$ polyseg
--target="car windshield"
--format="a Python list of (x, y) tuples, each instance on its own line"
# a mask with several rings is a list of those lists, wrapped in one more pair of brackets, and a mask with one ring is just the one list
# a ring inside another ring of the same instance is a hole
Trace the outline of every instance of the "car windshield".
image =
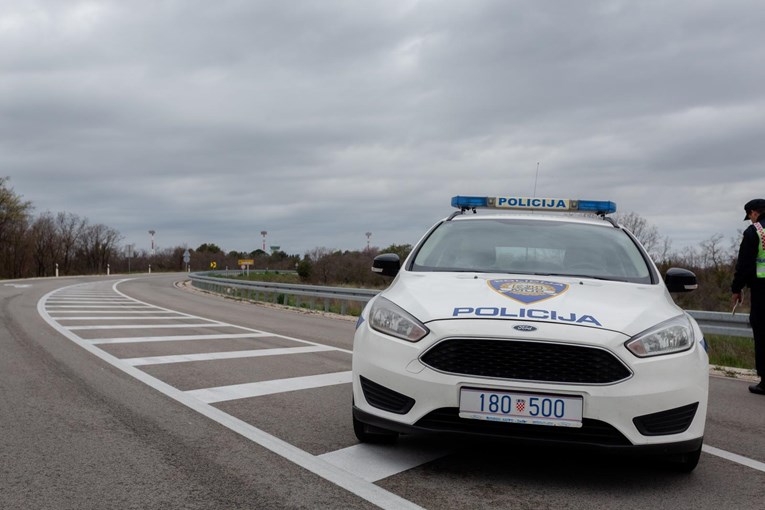
[(435, 228), (419, 248), (410, 267), (410, 271), (445, 271), (502, 273), (526, 275), (553, 275), (574, 276), (643, 283), (652, 283), (651, 271), (637, 244), (622, 230), (611, 226), (551, 220), (485, 218), (464, 220), (446, 221)]

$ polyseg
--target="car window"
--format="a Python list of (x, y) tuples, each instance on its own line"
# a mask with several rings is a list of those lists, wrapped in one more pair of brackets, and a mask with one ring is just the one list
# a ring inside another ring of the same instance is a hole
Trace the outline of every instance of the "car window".
[(410, 269), (414, 271), (471, 271), (516, 274), (582, 276), (645, 283), (651, 283), (651, 271), (639, 248), (622, 229), (572, 222), (493, 218), (462, 221), (445, 221), (432, 231), (418, 249)]

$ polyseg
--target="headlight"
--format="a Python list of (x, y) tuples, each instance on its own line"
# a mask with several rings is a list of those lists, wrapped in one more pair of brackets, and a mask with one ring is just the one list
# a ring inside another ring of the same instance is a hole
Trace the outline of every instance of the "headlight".
[(390, 301), (384, 298), (378, 298), (374, 302), (369, 314), (369, 323), (372, 328), (380, 332), (405, 340), (412, 342), (417, 342), (430, 332), (422, 323), (402, 309)]
[(693, 331), (690, 323), (685, 316), (679, 316), (656, 326), (642, 333), (625, 343), (628, 350), (638, 357), (646, 357), (670, 354), (687, 350), (692, 347), (694, 339)]

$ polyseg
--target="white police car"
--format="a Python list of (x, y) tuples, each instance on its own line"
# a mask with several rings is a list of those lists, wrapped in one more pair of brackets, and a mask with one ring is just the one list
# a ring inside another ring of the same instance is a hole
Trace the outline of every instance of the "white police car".
[[(358, 321), (353, 350), (353, 426), (359, 441), (392, 442), (400, 433), (437, 432), (473, 434), (523, 440), (585, 445), (658, 454), (680, 469), (690, 471), (698, 464), (704, 431), (708, 396), (708, 359), (703, 336), (696, 322), (673, 302), (670, 293), (696, 289), (696, 279), (692, 272), (676, 268), (668, 270), (664, 282), (652, 260), (634, 236), (605, 215), (615, 211), (615, 204), (608, 202), (510, 197), (455, 197), (451, 201), (459, 210), (430, 229), (402, 265), (395, 254), (377, 256), (372, 270), (395, 278), (390, 286), (369, 302)], [(476, 208), (492, 208), (501, 213), (476, 214)], [(589, 217), (576, 215), (571, 212), (589, 212)]]

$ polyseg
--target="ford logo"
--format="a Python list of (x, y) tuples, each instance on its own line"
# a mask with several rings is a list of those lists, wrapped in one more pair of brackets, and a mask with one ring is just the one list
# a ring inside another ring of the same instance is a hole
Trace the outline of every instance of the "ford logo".
[(529, 325), (517, 325), (512, 328), (518, 331), (525, 332), (532, 332), (537, 330), (537, 328), (533, 326)]

